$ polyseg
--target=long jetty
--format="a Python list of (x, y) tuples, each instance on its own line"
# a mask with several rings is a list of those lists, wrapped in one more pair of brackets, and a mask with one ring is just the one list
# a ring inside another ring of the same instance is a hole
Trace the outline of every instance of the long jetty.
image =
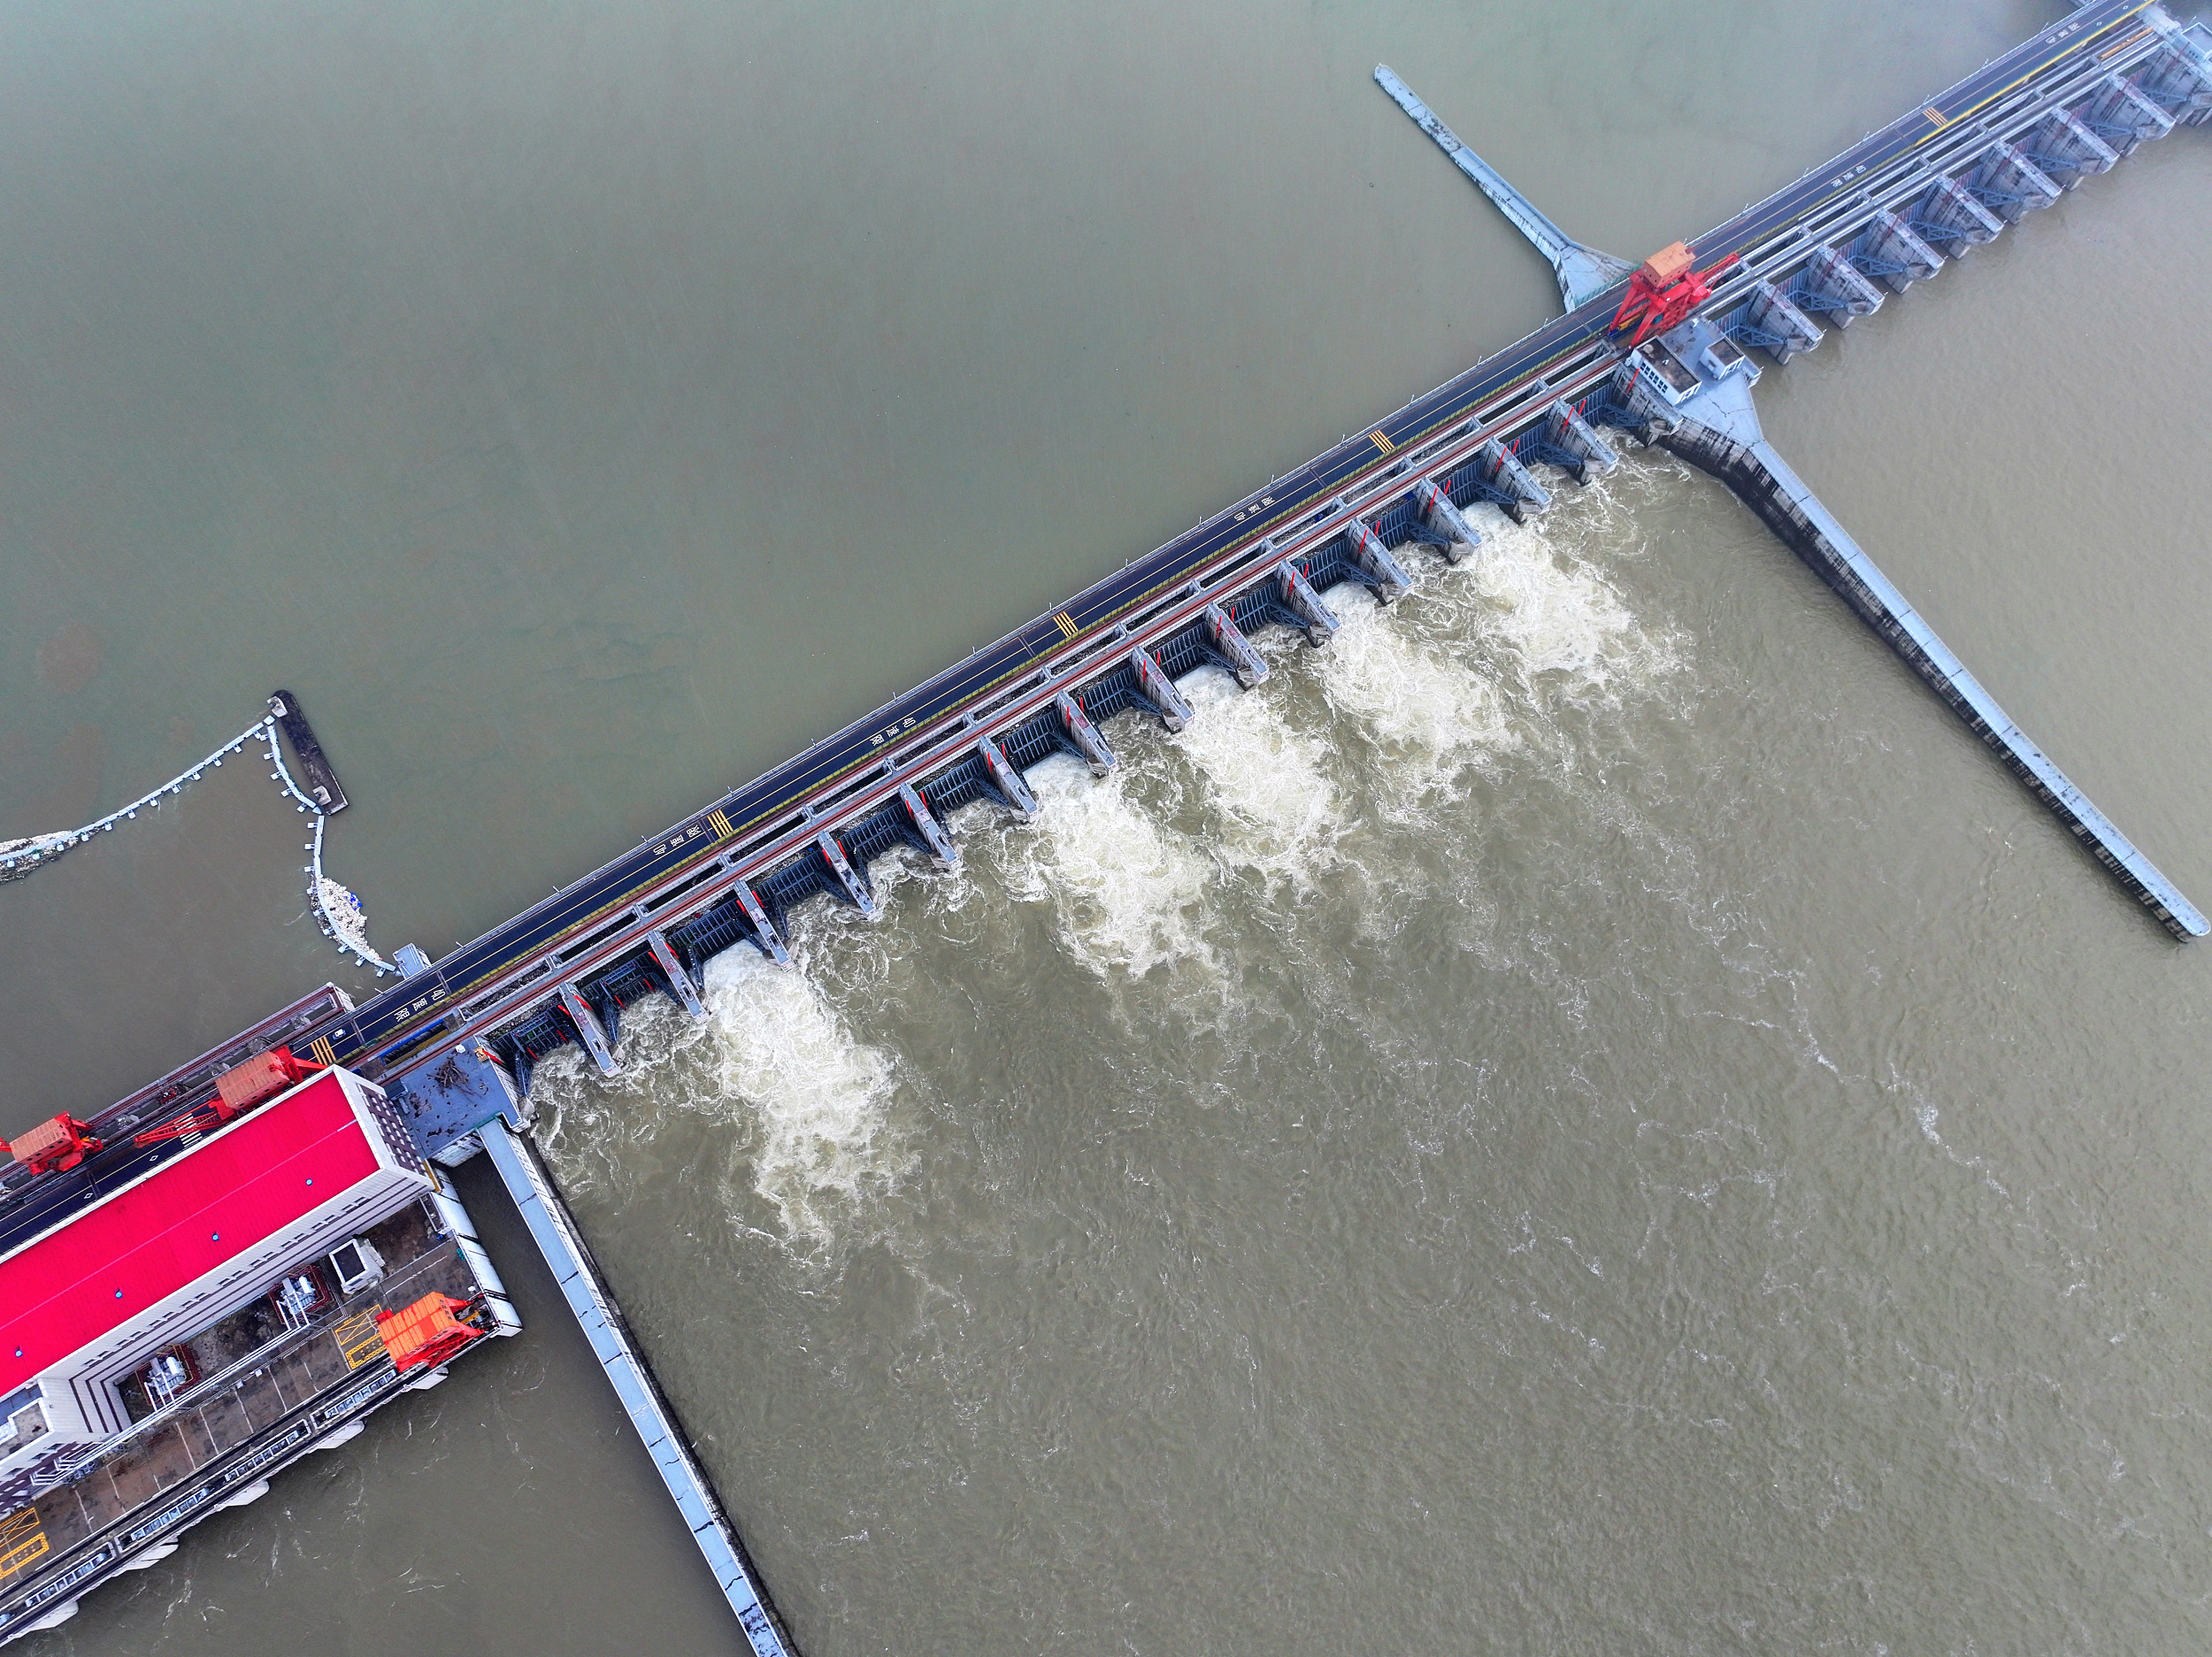
[(497, 1120), (483, 1126), (480, 1143), (513, 1200), (617, 1392), (746, 1636), (753, 1657), (789, 1657), (793, 1649), (759, 1578), (705, 1471), (634, 1338), (611, 1290), (532, 1140)]
[[(1653, 341), (1627, 344), (1612, 326), (1631, 264), (1575, 242), (1455, 135), (1396, 74), (1379, 66), (1377, 80), (1553, 265), (1567, 313), (908, 693), (441, 960), (397, 950), (403, 981), (357, 1007), (329, 986), (96, 1116), (91, 1125), (112, 1147), (64, 1178), (0, 1170), (0, 1240), (27, 1236), (140, 1175), (168, 1152), (133, 1138), (204, 1105), (223, 1068), (275, 1042), (380, 1082), (427, 1156), (448, 1164), (489, 1151), (759, 1657), (791, 1649), (737, 1535), (526, 1134), (532, 1074), (542, 1058), (573, 1044), (605, 1072), (618, 1068), (624, 1011), (657, 993), (702, 1019), (704, 963), (740, 945), (787, 962), (790, 913), (819, 895), (875, 912), (871, 864), (903, 848), (947, 868), (960, 857), (946, 820), (973, 802), (1033, 813), (1025, 771), (1061, 752), (1102, 775), (1118, 763), (1104, 727), (1125, 711), (1179, 729), (1192, 716), (1176, 681), (1210, 663), (1251, 687), (1269, 672), (1250, 636), (1281, 624), (1325, 646), (1338, 623), (1323, 595), (1351, 582), (1387, 603), (1409, 589), (1429, 553), (1456, 563), (1480, 543), (1469, 510), (1487, 502), (1520, 522), (1551, 502), (1540, 472), (1586, 482), (1617, 463), (1608, 429), (1665, 447), (1718, 478), (1845, 599), (2153, 916), (2179, 940), (2205, 936), (2207, 920), (2016, 726), (1762, 435), (1751, 402), (1755, 350), (1782, 364), (2174, 127), (2212, 122), (2212, 34), (2140, 0), (2093, 1), (1689, 246), (1717, 279)], [(271, 710), (288, 727), (322, 812), (342, 809), (345, 796), (286, 692)]]

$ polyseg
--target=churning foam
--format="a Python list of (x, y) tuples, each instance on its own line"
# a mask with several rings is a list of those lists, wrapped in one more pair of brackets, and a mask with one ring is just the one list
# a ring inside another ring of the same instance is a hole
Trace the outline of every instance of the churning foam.
[(1393, 763), (1386, 790), (1402, 807), (1421, 798), (1465, 765), (1517, 749), (1532, 736), (1548, 748), (1559, 737), (1549, 716), (1563, 705), (1614, 703), (1649, 692), (1678, 664), (1673, 641), (1647, 633), (1618, 592), (1595, 567), (1560, 549), (1553, 533), (1571, 532), (1576, 543), (1595, 546), (1638, 538), (1633, 517), (1599, 486), (1563, 501), (1547, 521), (1519, 526), (1494, 509), (1476, 510), (1485, 542), (1462, 566), (1436, 573), (1386, 612), (1350, 587), (1339, 602), (1342, 620), (1322, 683), (1331, 704), (1364, 726)]
[(1071, 759), (1057, 756), (1037, 767), (1028, 780), (1041, 807), (1033, 831), (1006, 839), (1006, 882), (1012, 896), (1025, 901), (1048, 901), (1055, 909), (1061, 942), (1077, 960), (1103, 978), (1119, 970), (1139, 978), (1161, 964), (1211, 962), (1190, 915), (1202, 896), (1207, 864), (1185, 844), (1163, 833), (1151, 814), (1128, 799), (1126, 764), (1098, 780)]
[(853, 1039), (823, 990), (806, 971), (778, 968), (748, 946), (726, 950), (708, 964), (706, 1001), (711, 1020), (703, 1072), (692, 1078), (693, 1101), (723, 1110), (741, 1103), (752, 1131), (752, 1182), (757, 1192), (777, 1208), (787, 1241), (826, 1240), (834, 1237), (838, 1217), (879, 1198), (899, 1170), (897, 1148), (890, 1143), (886, 1122), (895, 1084), (895, 1068), (888, 1055)]
[[(1041, 806), (1037, 822), (971, 840), (1002, 873), (1007, 896), (1050, 906), (1060, 946), (1102, 980), (1194, 967), (1210, 986), (1225, 978), (1206, 938), (1220, 918), (1210, 883), (1217, 861), (1301, 883), (1333, 856), (1359, 794), (1402, 820), (1469, 766), (1557, 738), (1548, 714), (1561, 703), (1618, 699), (1672, 664), (1670, 644), (1652, 640), (1602, 573), (1556, 548), (1548, 533), (1483, 512), (1484, 548), (1457, 570), (1434, 569), (1407, 599), (1385, 610), (1350, 587), (1335, 600), (1344, 624), (1325, 652), (1262, 640), (1286, 671), (1253, 693), (1211, 671), (1184, 683), (1196, 717), (1173, 742), (1124, 742), (1124, 765), (1101, 780), (1065, 756), (1047, 760), (1029, 778)], [(624, 1076), (605, 1083), (577, 1063), (556, 1061), (539, 1072), (562, 1117), (595, 1128), (579, 1142), (607, 1144), (649, 1129), (657, 1105), (726, 1118), (744, 1134), (753, 1190), (776, 1210), (786, 1242), (805, 1254), (838, 1240), (903, 1173), (906, 1153), (892, 1120), (900, 1069), (892, 1054), (857, 1039), (802, 952), (800, 970), (779, 970), (743, 946), (709, 964), (706, 1025), (647, 1015), (625, 1032)], [(1634, 522), (1594, 488), (1553, 518), (1598, 553)], [(1328, 732), (1298, 723), (1315, 687), (1337, 717), (1356, 721), (1380, 752), (1351, 773)], [(1176, 755), (1202, 782), (1217, 814), (1216, 838), (1201, 843), (1169, 823), (1186, 775)], [(836, 910), (808, 916), (802, 929), (826, 949), (855, 930), (879, 940), (883, 925)], [(961, 909), (977, 891), (972, 875), (932, 884), (933, 903)]]
[(1181, 687), (1193, 709), (1194, 721), (1177, 740), (1176, 747), (1205, 778), (1225, 820), (1225, 852), (1233, 861), (1300, 881), (1343, 825), (1340, 799), (1325, 771), (1328, 750), (1319, 737), (1294, 729), (1283, 717), (1278, 697), (1242, 691), (1226, 673), (1210, 671), (1191, 677)]
[(1515, 744), (1503, 698), (1494, 682), (1425, 646), (1390, 611), (1356, 602), (1342, 607), (1343, 624), (1330, 644), (1322, 679), (1325, 694), (1336, 710), (1358, 722), (1385, 751), (1386, 762), (1378, 780), (1386, 794), (1403, 805), (1416, 802), (1479, 754), (1503, 751)]
[[(1504, 652), (1502, 663), (1530, 696), (1563, 695), (1568, 700), (1641, 690), (1677, 664), (1670, 644), (1645, 632), (1617, 591), (1597, 571), (1576, 558), (1563, 562), (1548, 525), (1518, 525), (1494, 510), (1485, 530), (1486, 544), (1470, 562), (1466, 582), (1446, 584), (1446, 592), (1463, 607), (1477, 637)], [(1572, 531), (1578, 543), (1638, 538), (1633, 517), (1598, 485), (1574, 501), (1555, 527)]]
[(541, 1135), (565, 1185), (586, 1185), (604, 1180), (618, 1193), (626, 1176), (624, 1144), (650, 1138), (672, 1111), (706, 1116), (737, 1131), (736, 1162), (749, 1162), (751, 1187), (775, 1209), (783, 1241), (800, 1255), (819, 1255), (875, 1208), (904, 1167), (904, 1149), (888, 1123), (899, 1073), (890, 1055), (852, 1037), (800, 945), (797, 970), (775, 967), (747, 944), (714, 956), (706, 969), (706, 1021), (695, 1024), (657, 996), (631, 1009), (623, 1021), (618, 1075), (603, 1078), (571, 1047), (540, 1065), (531, 1092), (541, 1112)]

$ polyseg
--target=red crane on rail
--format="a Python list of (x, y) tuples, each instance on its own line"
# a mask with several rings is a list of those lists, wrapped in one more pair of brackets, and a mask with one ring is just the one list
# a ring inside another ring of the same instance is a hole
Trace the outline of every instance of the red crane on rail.
[(278, 1047), (227, 1070), (217, 1078), (217, 1094), (205, 1103), (160, 1125), (134, 1135), (133, 1145), (142, 1147), (211, 1132), (290, 1088), (321, 1068), (297, 1059), (287, 1047)]
[(5, 1148), (15, 1162), (27, 1167), (33, 1176), (73, 1169), (104, 1148), (104, 1142), (93, 1135), (89, 1124), (64, 1113), (38, 1124), (23, 1135), (5, 1142)]
[(1608, 331), (1615, 334), (1634, 323), (1636, 331), (1625, 343), (1631, 349), (1655, 333), (1664, 333), (1684, 321), (1695, 308), (1711, 297), (1714, 279), (1740, 261), (1732, 253), (1702, 272), (1694, 270), (1695, 257), (1685, 242), (1678, 242), (1651, 256), (1632, 276), (1629, 289)]

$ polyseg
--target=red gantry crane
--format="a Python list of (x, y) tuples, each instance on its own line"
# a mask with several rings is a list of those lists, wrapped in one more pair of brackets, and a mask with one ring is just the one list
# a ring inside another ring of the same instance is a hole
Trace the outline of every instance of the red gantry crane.
[(287, 1047), (278, 1047), (245, 1062), (217, 1078), (217, 1095), (204, 1104), (166, 1123), (134, 1135), (133, 1144), (141, 1147), (214, 1130), (284, 1092), (321, 1068), (298, 1060)]
[(1694, 269), (1695, 257), (1685, 242), (1677, 242), (1652, 255), (1632, 275), (1629, 289), (1608, 331), (1615, 333), (1635, 324), (1635, 333), (1624, 342), (1631, 349), (1655, 333), (1664, 333), (1686, 320), (1695, 308), (1711, 297), (1714, 280), (1739, 261), (1732, 253), (1701, 273)]

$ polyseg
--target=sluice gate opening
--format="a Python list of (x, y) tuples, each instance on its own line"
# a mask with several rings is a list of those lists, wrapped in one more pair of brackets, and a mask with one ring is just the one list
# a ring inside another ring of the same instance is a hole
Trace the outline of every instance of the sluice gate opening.
[[(816, 792), (803, 818), (782, 826), (787, 848), (708, 880), (709, 895), (681, 920), (661, 917), (696, 993), (711, 955), (743, 942), (786, 960), (790, 913), (818, 896), (872, 909), (867, 865), (905, 848), (944, 863), (946, 819), (976, 802), (1033, 810), (1020, 773), (1062, 752), (1102, 772), (1114, 760), (1101, 727), (1124, 713), (1187, 719), (1174, 682), (1213, 664), (1250, 687), (1268, 671), (1249, 641), (1270, 625), (1289, 626), (1324, 646), (1337, 620), (1324, 594), (1360, 587), (1386, 602), (1408, 588), (1417, 566), (1401, 560), (1432, 550), (1455, 561), (1480, 540), (1462, 515), (1486, 504), (1523, 523), (1552, 501), (1540, 469), (1586, 483), (1617, 463), (1599, 429), (1617, 427), (1692, 457), (1688, 440), (1656, 437), (1624, 388), (1627, 358), (1601, 327), (1584, 326), (1580, 349), (1556, 352), (1537, 372), (1500, 387), (1469, 418), (1392, 435), (1397, 416), (1367, 434), (1376, 458), (1333, 491), (1313, 490), (1285, 509), (1273, 491), (1233, 514), (1253, 524), (1235, 553), (1146, 604), (1076, 625), (1082, 599), (1009, 638), (1044, 668), (994, 697), (972, 698), (939, 758)], [(2212, 67), (2200, 25), (2183, 31), (2156, 14), (2115, 46), (2093, 29), (2117, 27), (2141, 10), (2108, 5), (2048, 33), (2101, 46), (2055, 56), (2024, 78), (1989, 77), (1997, 90), (1978, 105), (1948, 95), (1899, 126), (1926, 123), (1887, 156), (1804, 180), (1784, 214), (1756, 206), (1696, 244), (1699, 257), (1726, 250), (1735, 262), (1695, 314), (1710, 321), (1709, 363), (1724, 372), (1756, 349), (1781, 365), (2042, 208), (2151, 137), (2212, 119)], [(496, 996), (477, 999), (449, 1029), (501, 1028), (494, 1045), (515, 1055), (520, 1080), (553, 1044), (582, 1040), (574, 1021), (540, 1009), (510, 1014)], [(636, 938), (588, 985), (649, 981)], [(1635, 358), (1694, 388), (1698, 373), (1656, 341)], [(2195, 937), (2194, 910), (2177, 894), (2150, 905), (2176, 937)], [(2138, 882), (2063, 810), (2070, 829), (2139, 897)], [(1414, 98), (1425, 127), (1458, 157), (1472, 155)], [(894, 779), (925, 802), (933, 833), (887, 786)], [(1483, 163), (1480, 185), (1494, 201), (1517, 193)], [(843, 816), (838, 809), (873, 783), (880, 797)], [(1531, 231), (1548, 256), (1583, 246)], [(2058, 795), (2007, 759), (2047, 806)], [(1090, 649), (1056, 665), (1050, 658), (1084, 643)], [(1609, 293), (1583, 309), (1609, 310)]]
[[(1571, 240), (1461, 142), (1386, 69), (1377, 78), (1555, 266), (1568, 313), (762, 778), (438, 962), (398, 951), (404, 983), (359, 1007), (328, 987), (82, 1124), (75, 1162), (0, 1172), (0, 1250), (15, 1251), (70, 1210), (213, 1141), (197, 1124), (226, 1072), (282, 1044), (344, 1085), (393, 1157), (421, 1224), (352, 1238), (271, 1300), (315, 1385), (189, 1479), (67, 1546), (19, 1514), (0, 1523), (14, 1566), (0, 1573), (0, 1639), (59, 1620), (89, 1586), (173, 1544), (185, 1524), (265, 1487), (264, 1474), (359, 1431), (359, 1417), (414, 1385), (409, 1361), (459, 1351), (461, 1312), (503, 1333), (496, 1276), (435, 1169), (490, 1153), (757, 1654), (791, 1647), (698, 1459), (527, 1137), (535, 1070), (569, 1046), (615, 1070), (631, 1014), (655, 995), (702, 1017), (706, 963), (741, 945), (787, 963), (792, 915), (818, 898), (875, 912), (872, 865), (902, 854), (955, 867), (951, 819), (971, 805), (1034, 815), (1025, 771), (1062, 753), (1102, 775), (1117, 765), (1110, 725), (1125, 714), (1179, 729), (1194, 716), (1177, 682), (1211, 665), (1251, 688), (1269, 677), (1254, 637), (1280, 625), (1325, 648), (1347, 601), (1394, 602), (1431, 568), (1480, 551), (1473, 510), (1490, 505), (1519, 523), (1547, 509), (1562, 478), (1586, 485), (1616, 464), (1612, 431), (1660, 444), (1719, 479), (1843, 596), (2174, 936), (2202, 936), (2205, 920), (2014, 725), (1758, 433), (1747, 395), (1757, 351), (1782, 365), (2177, 127), (2212, 122), (2212, 34), (2128, 0), (2091, 0), (2071, 16), (1678, 253), (1697, 289), (1647, 283), (1648, 296), (1681, 302), (1631, 349), (1614, 324), (1631, 265)], [(225, 1382), (159, 1353), (135, 1396), (171, 1409)], [(376, 1236), (391, 1244), (390, 1277), (426, 1288), (403, 1308), (369, 1307)], [(345, 802), (318, 744), (292, 733), (322, 810)]]

